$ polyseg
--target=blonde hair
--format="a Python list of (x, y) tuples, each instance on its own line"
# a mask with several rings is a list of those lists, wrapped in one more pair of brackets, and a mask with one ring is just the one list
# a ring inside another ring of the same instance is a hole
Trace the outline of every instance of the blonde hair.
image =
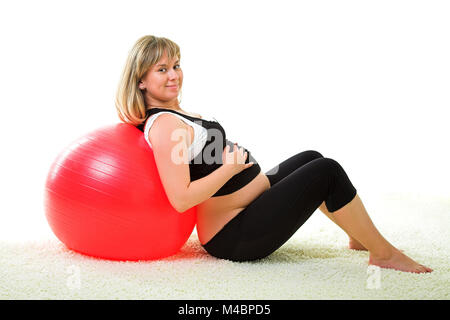
[(180, 60), (180, 48), (175, 42), (163, 37), (158, 37), (151, 35), (146, 35), (137, 40), (129, 53), (121, 76), (116, 94), (115, 103), (119, 118), (124, 122), (137, 126), (145, 120), (147, 108), (145, 104), (144, 94), (139, 87), (139, 82), (146, 74), (149, 69), (158, 62), (166, 51), (169, 61), (176, 57)]

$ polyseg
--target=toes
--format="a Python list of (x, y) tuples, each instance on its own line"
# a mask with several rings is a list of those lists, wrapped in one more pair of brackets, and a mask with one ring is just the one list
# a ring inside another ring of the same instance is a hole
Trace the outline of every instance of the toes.
[(418, 272), (421, 273), (431, 272), (433, 271), (432, 269), (427, 267), (423, 265), (419, 265), (419, 267), (417, 269)]

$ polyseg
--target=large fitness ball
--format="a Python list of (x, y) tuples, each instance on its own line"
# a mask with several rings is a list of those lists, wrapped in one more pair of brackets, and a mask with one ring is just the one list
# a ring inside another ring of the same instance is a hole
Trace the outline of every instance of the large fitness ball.
[(182, 213), (177, 212), (170, 203), (161, 182), (152, 151), (145, 139), (143, 133), (132, 125), (121, 123), (98, 129), (87, 134), (74, 142), (56, 158), (49, 171), (45, 187), (45, 209), (48, 222), (55, 235), (70, 249), (87, 255), (105, 259), (118, 260), (147, 260), (164, 258), (177, 253), (192, 233), (196, 220), (196, 206)]

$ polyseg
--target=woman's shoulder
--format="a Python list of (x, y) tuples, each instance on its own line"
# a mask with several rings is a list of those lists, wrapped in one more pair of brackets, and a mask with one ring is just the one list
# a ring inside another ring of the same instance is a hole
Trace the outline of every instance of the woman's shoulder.
[[(189, 116), (198, 118), (202, 119), (202, 117), (200, 114), (192, 112), (190, 112), (183, 110), (173, 110), (161, 108), (155, 108), (153, 109), (158, 109), (158, 113), (155, 113), (151, 116), (155, 118), (156, 118), (158, 114), (160, 112), (165, 112), (165, 113), (173, 111), (177, 113), (183, 114)], [(149, 109), (146, 111), (150, 110), (152, 109)]]
[(187, 115), (190, 115), (194, 117), (201, 118), (203, 117), (199, 114), (191, 112), (188, 113), (186, 112)]

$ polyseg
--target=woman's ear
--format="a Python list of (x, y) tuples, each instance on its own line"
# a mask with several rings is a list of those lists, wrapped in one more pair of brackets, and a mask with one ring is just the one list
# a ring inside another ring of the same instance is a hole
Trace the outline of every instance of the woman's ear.
[(144, 90), (145, 88), (145, 86), (143, 82), (141, 81), (139, 81), (139, 89)]

